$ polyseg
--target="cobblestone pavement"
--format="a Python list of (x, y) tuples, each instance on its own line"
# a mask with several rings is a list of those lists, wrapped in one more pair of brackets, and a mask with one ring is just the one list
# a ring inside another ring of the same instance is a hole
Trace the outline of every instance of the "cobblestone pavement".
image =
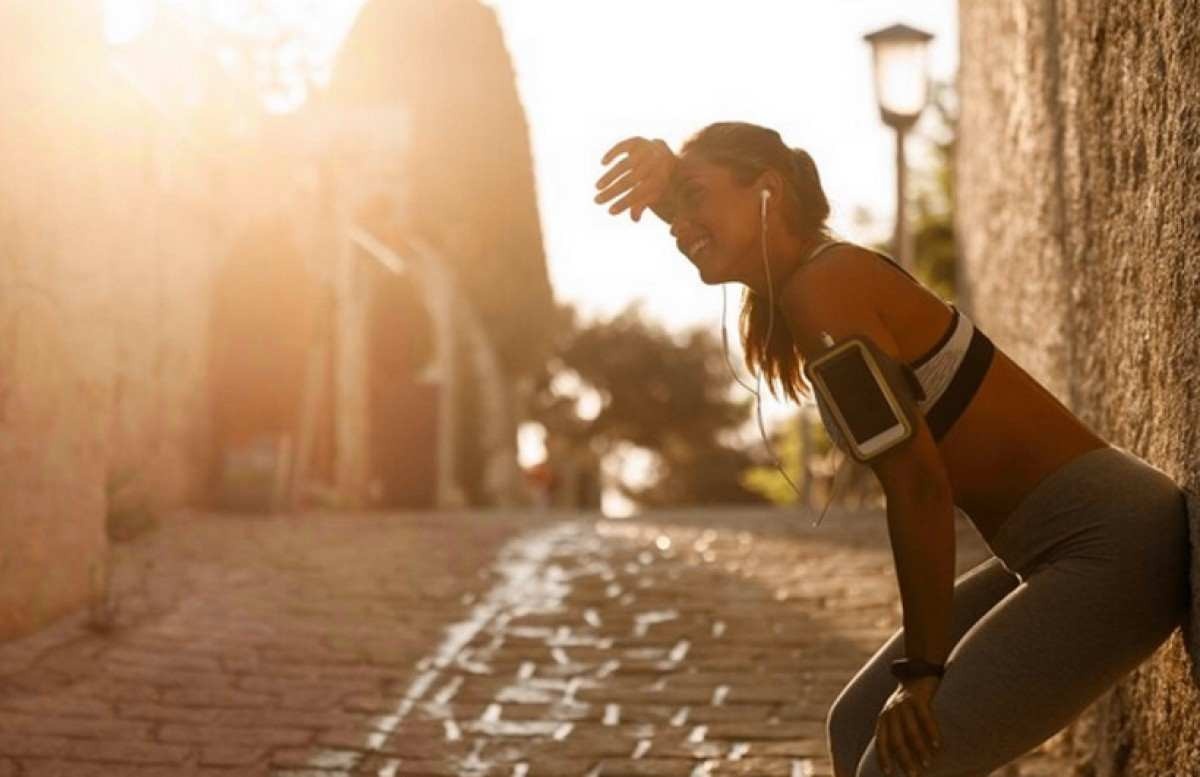
[[(0, 777), (15, 775), (482, 775), (604, 777), (611, 775), (829, 775), (822, 720), (837, 691), (898, 625), (900, 613), (882, 513), (831, 511), (819, 529), (791, 513), (748, 510), (693, 510), (614, 520), (585, 515), (513, 515), (497, 513), (362, 515), (318, 514), (255, 518), (192, 514), (172, 517), (158, 532), (114, 549), (115, 618), (107, 633), (88, 628), (88, 614), (74, 615), (35, 635), (0, 645)], [(1069, 774), (1052, 742), (1002, 773), (1007, 776)], [(964, 571), (988, 554), (966, 522), (960, 524), (959, 571)]]

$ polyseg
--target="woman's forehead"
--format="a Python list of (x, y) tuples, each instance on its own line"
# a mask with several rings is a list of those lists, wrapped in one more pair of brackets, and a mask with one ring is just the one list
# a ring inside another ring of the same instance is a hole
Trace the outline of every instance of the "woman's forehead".
[(692, 180), (710, 180), (714, 179), (726, 180), (731, 176), (731, 172), (726, 166), (715, 163), (696, 153), (685, 153), (679, 157), (674, 172), (675, 177), (681, 182)]

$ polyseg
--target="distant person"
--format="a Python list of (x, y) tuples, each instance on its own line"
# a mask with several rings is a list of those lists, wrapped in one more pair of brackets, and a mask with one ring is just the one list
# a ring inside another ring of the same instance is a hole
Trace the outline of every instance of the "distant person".
[[(745, 285), (740, 329), (747, 364), (795, 401), (812, 392), (806, 365), (852, 339), (877, 347), (879, 370), (851, 385), (842, 419), (867, 407), (911, 407), (906, 437), (868, 462), (886, 494), (887, 518), (902, 602), (904, 627), (889, 639), (841, 692), (827, 716), (827, 734), (835, 775), (987, 775), (1057, 733), (1098, 696), (1152, 654), (1182, 622), (1188, 602), (1188, 533), (1183, 492), (1165, 473), (1097, 435), (999, 349), (960, 310), (933, 294), (884, 254), (831, 237), (826, 222), (830, 210), (814, 162), (804, 150), (787, 148), (776, 131), (744, 123), (718, 123), (702, 129), (676, 154), (661, 140), (626, 138), (606, 153), (601, 164), (617, 163), (598, 180), (596, 201), (637, 221), (648, 208), (670, 224), (670, 234), (707, 284), (735, 282)], [(966, 513), (996, 555), (955, 580), (954, 506)], [(861, 444), (855, 427), (832, 421), (827, 404), (842, 398), (817, 395), (823, 419), (840, 448)], [(894, 396), (896, 405), (879, 405), (876, 396)]]
[(555, 472), (548, 457), (526, 469), (526, 475), (535, 507), (543, 510), (549, 508), (552, 502), (552, 494), (555, 484)]

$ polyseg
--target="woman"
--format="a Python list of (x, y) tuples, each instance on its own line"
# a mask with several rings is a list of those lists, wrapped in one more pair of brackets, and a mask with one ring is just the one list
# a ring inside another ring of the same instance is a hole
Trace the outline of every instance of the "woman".
[[(1181, 622), (1188, 602), (1187, 525), (1183, 493), (1165, 473), (1100, 438), (974, 327), (966, 315), (933, 294), (882, 254), (830, 238), (825, 223), (830, 211), (816, 168), (806, 152), (787, 148), (776, 131), (743, 123), (720, 123), (701, 130), (675, 156), (663, 141), (628, 138), (603, 157), (602, 165), (622, 157), (597, 183), (597, 201), (638, 221), (647, 207), (668, 222), (679, 249), (696, 266), (704, 283), (738, 282), (746, 286), (740, 329), (748, 366), (796, 401), (809, 393), (801, 367), (829, 344), (850, 336), (869, 336), (889, 357), (912, 368), (924, 392), (915, 435), (870, 462), (887, 498), (887, 519), (903, 608), (903, 628), (887, 641), (840, 693), (827, 718), (828, 743), (837, 777), (877, 775), (986, 775), (1047, 739), (1155, 650)], [(954, 580), (954, 507), (968, 516), (996, 556)]]

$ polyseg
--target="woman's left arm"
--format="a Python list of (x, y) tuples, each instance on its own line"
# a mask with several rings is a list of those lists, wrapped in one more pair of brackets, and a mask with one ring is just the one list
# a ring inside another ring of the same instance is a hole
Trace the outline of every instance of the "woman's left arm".
[[(943, 461), (922, 414), (916, 413), (914, 436), (869, 463), (886, 494), (888, 527), (903, 610), (906, 656), (942, 665), (951, 650), (951, 624), (955, 558), (954, 504), (951, 485)], [(897, 363), (902, 360), (897, 342), (878, 312), (878, 301), (871, 292), (870, 265), (856, 263), (848, 257), (846, 261), (825, 263), (801, 269), (804, 283), (793, 282), (783, 306), (801, 349), (809, 359), (820, 350), (818, 335), (826, 331), (836, 340), (865, 335)], [(912, 775), (939, 744), (939, 732), (929, 704), (938, 686), (938, 678), (922, 678), (902, 683), (883, 709), (876, 727), (877, 747), (883, 768), (889, 775), (896, 764)]]
[[(954, 504), (951, 484), (940, 452), (921, 412), (914, 415), (914, 435), (869, 462), (886, 495), (888, 526), (904, 614), (907, 657), (943, 664), (950, 650), (950, 620), (955, 562)], [(882, 352), (898, 363), (903, 361), (898, 344), (878, 310), (886, 301), (875, 289), (874, 276), (879, 264), (873, 257), (848, 253), (837, 260), (811, 264), (800, 269), (781, 303), (795, 338), (805, 358), (812, 358), (823, 350), (820, 333), (827, 332), (837, 341), (856, 336), (868, 336)]]
[[(955, 556), (954, 503), (943, 467), (930, 467), (922, 463), (928, 459), (917, 451), (929, 446), (938, 454), (924, 420), (919, 418), (916, 436), (884, 455), (872, 466), (884, 487), (887, 503), (887, 521), (902, 604), (905, 656), (943, 665), (952, 647), (951, 632)], [(940, 743), (940, 735), (930, 704), (941, 680), (933, 676), (902, 682), (886, 703), (876, 723), (876, 748), (885, 773), (891, 775), (897, 763), (910, 775), (918, 774), (918, 762), (926, 766)]]

